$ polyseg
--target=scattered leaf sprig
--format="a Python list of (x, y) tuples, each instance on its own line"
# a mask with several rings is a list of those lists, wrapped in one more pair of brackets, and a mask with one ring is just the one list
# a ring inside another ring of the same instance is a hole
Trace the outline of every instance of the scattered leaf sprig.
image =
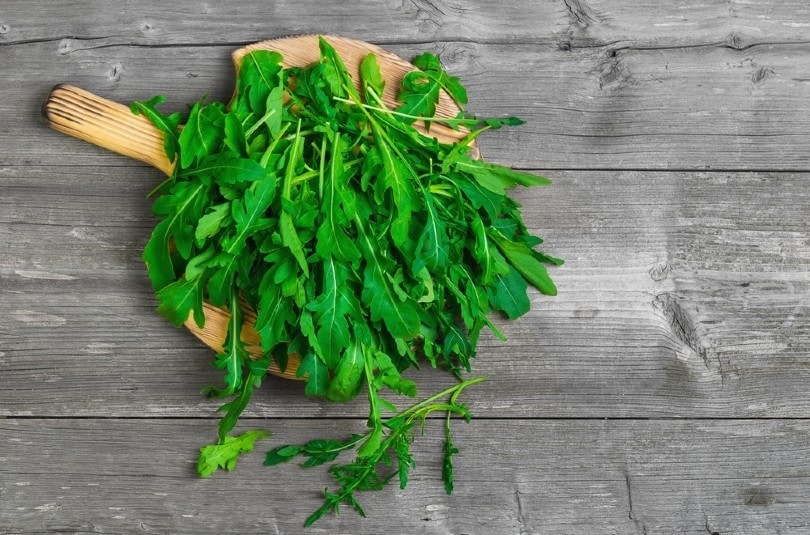
[(397, 476), (401, 490), (406, 487), (410, 471), (415, 462), (410, 452), (410, 447), (416, 436), (414, 429), (418, 424), (423, 428), (427, 417), (434, 412), (446, 412), (442, 476), (448, 495), (452, 492), (454, 482), (452, 457), (460, 451), (452, 443), (450, 431), (451, 416), (455, 415), (469, 421), (472, 415), (466, 406), (458, 402), (458, 397), (464, 388), (485, 380), (479, 377), (463, 381), (415, 404), (383, 422), (385, 433), (374, 440), (376, 445), (372, 448), (364, 448), (374, 434), (373, 429), (362, 435), (356, 434), (344, 441), (316, 439), (301, 445), (285, 445), (274, 448), (267, 453), (264, 465), (271, 466), (289, 461), (297, 457), (305, 457), (302, 467), (315, 467), (333, 461), (344, 451), (357, 450), (355, 459), (351, 463), (335, 464), (329, 468), (329, 472), (340, 486), (336, 492), (324, 491), (324, 504), (307, 518), (305, 525), (309, 526), (331, 510), (337, 513), (340, 503), (349, 504), (360, 516), (365, 516), (365, 512), (357, 500), (355, 492), (381, 489), (390, 480)]

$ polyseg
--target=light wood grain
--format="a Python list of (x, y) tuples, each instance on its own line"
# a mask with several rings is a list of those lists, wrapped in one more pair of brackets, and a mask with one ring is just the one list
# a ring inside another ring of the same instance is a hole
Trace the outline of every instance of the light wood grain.
[(408, 42), (473, 41), (484, 43), (552, 43), (563, 49), (618, 44), (641, 47), (670, 47), (720, 44), (740, 48), (760, 43), (806, 42), (810, 11), (803, 0), (783, 0), (776, 2), (755, 2), (744, 0), (685, 0), (663, 3), (652, 0), (578, 0), (495, 3), (485, 0), (473, 0), (462, 3), (444, 0), (373, 1), (366, 4), (361, 17), (353, 4), (341, 2), (324, 3), (317, 0), (282, 0), (258, 7), (253, 0), (231, 0), (227, 6), (213, 3), (201, 4), (194, 0), (178, 0), (160, 9), (146, 9), (139, 3), (119, 5), (116, 10), (98, 9), (68, 9), (47, 0), (7, 0), (4, 4), (2, 35), (6, 43), (25, 43), (33, 40), (58, 42), (69, 49), (112, 45), (159, 46), (203, 43), (210, 44), (239, 45), (270, 38), (306, 33), (333, 33), (383, 44)]
[[(221, 380), (208, 347), (159, 318), (140, 255), (154, 221), (146, 195), (161, 173), (52, 131), (40, 119), (41, 100), (55, 83), (70, 82), (122, 104), (164, 93), (171, 112), (203, 96), (227, 101), (233, 88), (232, 50), (255, 41), (301, 33), (328, 33), (369, 40), (406, 58), (431, 49), (470, 87), (471, 111), (480, 115), (517, 114), (528, 121), (523, 127), (488, 134), (481, 139), (484, 157), (551, 176), (553, 187), (515, 192), (530, 225), (567, 264), (553, 273), (562, 292), (553, 300), (533, 294), (533, 312), (516, 323), (497, 320), (509, 340), (484, 337), (474, 370), (490, 379), (464, 395), (478, 419), (457, 427), (457, 492), (446, 498), (438, 478), (438, 421), (416, 445), (417, 466), (410, 487), (362, 497), (370, 517), (364, 521), (345, 510), (310, 533), (545, 534), (641, 533), (810, 534), (809, 452), (810, 302), (809, 181), (810, 11), (803, 0), (761, 1), (544, 0), (536, 2), (369, 1), (358, 18), (355, 4), (253, 0), (101, 3), (6, 0), (0, 11), (0, 296), (0, 533), (297, 533), (329, 479), (293, 466), (260, 468), (262, 446), (233, 472), (202, 481), (194, 476), (196, 447), (215, 439), (216, 403), (201, 396), (198, 389)], [(331, 404), (303, 397), (300, 384), (270, 377), (256, 395), (242, 428), (267, 427), (275, 433), (266, 446), (364, 429), (365, 403)], [(425, 394), (450, 380), (426, 368), (416, 378)]]
[[(585, 416), (778, 416), (807, 417), (810, 344), (807, 297), (810, 292), (810, 249), (807, 242), (808, 175), (779, 173), (551, 172), (552, 187), (515, 191), (529, 227), (546, 238), (548, 250), (568, 260), (566, 265), (553, 271), (562, 292), (554, 299), (533, 294), (534, 311), (517, 322), (496, 321), (509, 339), (504, 343), (485, 335), (473, 370), (491, 379), (478, 387), (472, 403), (486, 415)], [(153, 223), (145, 195), (152, 175), (146, 168), (109, 169), (110, 176), (76, 167), (62, 167), (58, 178), (48, 169), (20, 168), (7, 177), (13, 193), (0, 201), (0, 232), (8, 249), (3, 263), (0, 323), (10, 338), (0, 362), (0, 376), (12, 384), (39, 383), (37, 389), (0, 390), (0, 410), (6, 414), (65, 415), (211, 414), (217, 403), (202, 399), (198, 390), (220, 379), (210, 364), (213, 353), (158, 316), (140, 255)], [(272, 383), (250, 408), (254, 415), (339, 414), (362, 416), (362, 402), (345, 408), (301, 399), (300, 388)], [(425, 393), (438, 389), (447, 378), (428, 369), (418, 376)], [(43, 393), (59, 403), (41, 403)], [(28, 247), (33, 235), (42, 247)]]
[[(740, 50), (719, 46), (659, 50), (611, 48), (562, 51), (553, 45), (485, 45), (474, 43), (446, 43), (439, 52), (448, 69), (469, 86), (471, 113), (482, 116), (517, 115), (527, 124), (481, 136), (482, 153), (487, 159), (523, 168), (592, 169), (808, 170), (807, 118), (810, 113), (810, 43), (761, 46)], [(233, 70), (228, 56), (234, 47), (114, 47), (75, 51), (58, 57), (50, 43), (35, 43), (6, 48), (10, 62), (24, 66), (10, 76), (10, 82), (21, 89), (7, 97), (8, 122), (0, 137), (4, 145), (23, 139), (29, 148), (26, 152), (2, 155), (5, 164), (35, 162), (40, 165), (56, 165), (70, 143), (31, 129), (32, 114), (55, 80), (72, 83), (106, 98), (125, 103), (162, 94), (167, 96), (166, 111), (180, 111), (203, 95), (227, 101), (233, 88)], [(407, 59), (432, 47), (428, 45), (390, 45), (390, 49)], [(88, 150), (83, 161), (90, 165), (115, 161)], [(52, 73), (46, 81), (40, 76), (42, 71)]]
[[(810, 428), (807, 421), (615, 421), (475, 420), (454, 427), (461, 451), (456, 460), (456, 489), (452, 496), (445, 495), (440, 479), (441, 422), (432, 419), (413, 447), (416, 464), (407, 489), (357, 495), (368, 515), (363, 520), (344, 507), (338, 517), (328, 516), (307, 533), (353, 534), (360, 533), (492, 534), (649, 533), (733, 533), (760, 534), (808, 532), (807, 499)], [(321, 490), (332, 483), (322, 468), (304, 469), (293, 464), (262, 468), (263, 452), (276, 445), (323, 436), (340, 436), (363, 429), (363, 420), (321, 421), (291, 419), (251, 421), (247, 425), (271, 428), (276, 434), (238, 462), (235, 472), (203, 480), (194, 478), (195, 447), (207, 430), (205, 423), (185, 419), (77, 420), (0, 420), (2, 455), (0, 462), (0, 525), (9, 533), (175, 533), (300, 534), (303, 519), (321, 503)]]

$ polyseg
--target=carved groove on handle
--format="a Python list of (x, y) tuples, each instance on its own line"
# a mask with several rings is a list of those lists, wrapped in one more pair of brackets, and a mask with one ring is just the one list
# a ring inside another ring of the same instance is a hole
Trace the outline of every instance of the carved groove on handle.
[(174, 164), (167, 159), (163, 148), (164, 136), (146, 117), (133, 114), (127, 106), (102, 98), (80, 88), (61, 83), (53, 88), (43, 104), (42, 114), (47, 124), (58, 131), (153, 166), (167, 175), (171, 174)]

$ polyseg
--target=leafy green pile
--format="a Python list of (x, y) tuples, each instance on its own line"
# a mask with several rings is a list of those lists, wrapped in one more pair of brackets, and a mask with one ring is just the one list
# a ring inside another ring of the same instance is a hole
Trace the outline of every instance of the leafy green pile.
[[(442, 90), (462, 109), (468, 99), (462, 84), (443, 70), (436, 55), (424, 54), (413, 60), (418, 69), (404, 77), (396, 111), (386, 108), (381, 97), (385, 83), (373, 53), (359, 67), (359, 90), (340, 57), (326, 40), (320, 39), (320, 61), (305, 67), (283, 67), (279, 53), (257, 50), (243, 57), (234, 98), (228, 105), (203, 99), (191, 106), (182, 128), (180, 114), (163, 115), (157, 108), (163, 97), (132, 104), (133, 112), (147, 115), (164, 134), (166, 155), (176, 163), (172, 176), (158, 187), (153, 212), (161, 219), (145, 247), (144, 258), (159, 301), (159, 312), (179, 326), (191, 316), (200, 327), (204, 324), (203, 301), (228, 309), (230, 317), (224, 351), (216, 356), (215, 365), (224, 371), (224, 385), (208, 388), (207, 395), (227, 399), (218, 428), (218, 442), (201, 450), (199, 470), (204, 477), (219, 468), (233, 469), (237, 457), (267, 435), (253, 430), (237, 437), (229, 435), (273, 358), (284, 371), (291, 353), (301, 356), (296, 375), (306, 378), (305, 393), (344, 403), (365, 390), (369, 405), (368, 432), (343, 441), (319, 440), (300, 446), (282, 446), (267, 453), (268, 466), (303, 455), (305, 467), (334, 461), (343, 450), (356, 450), (355, 461), (330, 468), (340, 487), (337, 492), (326, 491), (324, 505), (306, 521), (310, 523), (344, 502), (363, 513), (352, 492), (379, 488), (396, 474), (403, 488), (413, 460), (409, 452), (414, 426), (435, 411), (447, 412), (444, 478), (448, 493), (452, 488), (450, 413), (469, 418), (469, 411), (456, 400), (463, 388), (480, 380), (472, 378), (400, 412), (382, 396), (386, 390), (413, 397), (418, 389), (402, 372), (425, 362), (460, 375), (469, 369), (483, 327), (503, 338), (487, 317), (494, 309), (513, 319), (529, 311), (528, 284), (551, 296), (557, 292), (544, 266), (561, 262), (534, 249), (542, 240), (526, 231), (517, 203), (505, 194), (510, 187), (548, 184), (546, 179), (470, 157), (471, 144), (482, 131), (522, 123), (516, 118), (479, 120), (463, 112), (453, 118), (433, 117)], [(240, 336), (245, 321), (242, 306), (254, 310), (263, 356), (251, 359)], [(467, 134), (458, 143), (444, 144), (414, 128), (418, 120), (428, 126), (438, 121)]]

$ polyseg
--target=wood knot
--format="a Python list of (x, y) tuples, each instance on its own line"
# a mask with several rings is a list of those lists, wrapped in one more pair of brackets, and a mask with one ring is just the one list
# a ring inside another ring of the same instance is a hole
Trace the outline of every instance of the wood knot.
[(115, 63), (112, 67), (108, 73), (109, 80), (115, 82), (120, 81), (122, 73), (123, 67), (121, 63)]
[(72, 52), (72, 44), (70, 39), (63, 39), (58, 42), (57, 48), (57, 53), (60, 55), (65, 55)]
[(764, 80), (768, 75), (776, 73), (773, 69), (769, 67), (760, 67), (753, 72), (752, 77), (752, 83), (757, 84)]
[(659, 282), (666, 279), (672, 271), (671, 265), (665, 260), (655, 264), (648, 272), (650, 276), (654, 281)]
[(701, 357), (708, 368), (707, 351), (700, 338), (694, 321), (692, 317), (681, 304), (678, 298), (669, 293), (663, 293), (656, 296), (653, 301), (653, 306), (663, 314), (674, 336), (693, 352)]
[(621, 57), (616, 49), (612, 49), (607, 51), (605, 58), (597, 67), (595, 71), (597, 78), (599, 89), (604, 89), (610, 86), (618, 85), (623, 81), (629, 78), (629, 74)]
[(602, 20), (595, 11), (583, 0), (563, 0), (572, 23), (572, 24), (582, 29), (586, 29), (589, 25), (598, 23)]

